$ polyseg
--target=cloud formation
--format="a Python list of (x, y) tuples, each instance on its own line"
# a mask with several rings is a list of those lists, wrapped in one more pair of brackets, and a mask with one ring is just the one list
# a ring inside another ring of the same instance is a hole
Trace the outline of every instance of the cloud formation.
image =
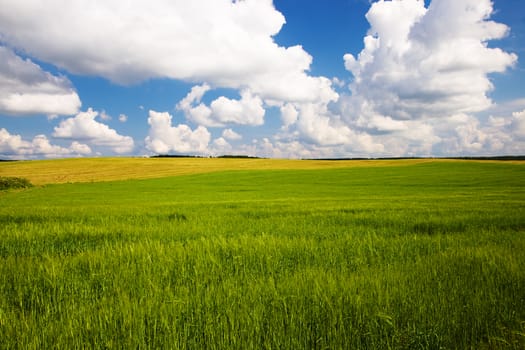
[(352, 73), (354, 80), (351, 86), (352, 96), (347, 102), (349, 119), (363, 118), (370, 119), (378, 115), (384, 117), (384, 122), (391, 123), (390, 119), (405, 120), (451, 116), (460, 113), (472, 113), (485, 110), (493, 104), (487, 94), (494, 88), (489, 78), (490, 73), (503, 72), (517, 62), (517, 56), (486, 45), (489, 40), (504, 38), (509, 30), (507, 26), (488, 20), (493, 10), (491, 0), (433, 0), (427, 10), (423, 1), (415, 0), (380, 1), (373, 4), (366, 16), (371, 26), (368, 34), (364, 40), (365, 46), (356, 59), (352, 54), (345, 54), (344, 59), (346, 68)]
[(71, 115), (77, 113), (81, 104), (80, 99), (72, 87), (70, 82), (66, 77), (60, 76), (55, 76), (42, 70), (40, 66), (27, 59), (25, 60), (18, 56), (11, 50), (0, 45), (0, 91), (0, 113), (4, 113), (10, 115), (27, 115), (36, 114), (59, 115)]
[(264, 118), (265, 112), (262, 99), (257, 96), (253, 96), (249, 90), (245, 90), (241, 91), (241, 98), (237, 100), (232, 99), (222, 96), (216, 99), (208, 106), (201, 102), (202, 98), (206, 92), (211, 89), (209, 85), (203, 84), (204, 85), (194, 86), (185, 98), (184, 98), (177, 104), (177, 108), (185, 113), (187, 119), (200, 125), (211, 127), (219, 127), (231, 124), (259, 126), (264, 124)]
[(61, 147), (62, 146), (52, 145), (45, 135), (37, 135), (30, 141), (25, 140), (19, 135), (10, 134), (5, 128), (0, 128), (0, 155), (9, 159), (27, 159), (44, 157), (48, 158), (52, 158), (70, 156), (82, 156), (90, 154), (92, 152), (89, 146), (80, 143), (76, 141), (72, 142), (69, 148)]
[(113, 152), (121, 154), (130, 153), (134, 147), (134, 142), (131, 137), (118, 134), (115, 130), (110, 128), (107, 125), (94, 120), (100, 114), (90, 108), (85, 112), (80, 112), (74, 117), (63, 120), (54, 130), (53, 136), (57, 138), (66, 139), (79, 140), (91, 145), (110, 149)]
[[(493, 10), (490, 0), (433, 0), (427, 9), (424, 1), (414, 0), (380, 1), (373, 2), (366, 16), (371, 26), (364, 40), (364, 49), (356, 56), (349, 54), (344, 55), (344, 64), (353, 77), (349, 93), (344, 94), (336, 101), (297, 102), (282, 104), (280, 109), (284, 133), (276, 144), (298, 140), (312, 153), (323, 153), (327, 147), (334, 153), (356, 156), (413, 156), (476, 154), (493, 154), (497, 152), (512, 152), (511, 145), (517, 145), (519, 135), (500, 123), (499, 128), (478, 115), (494, 105), (489, 96), (494, 87), (489, 74), (504, 72), (516, 63), (517, 55), (487, 45), (489, 41), (503, 38), (509, 31), (509, 27), (489, 20)], [(512, 122), (506, 117), (507, 123), (517, 123), (515, 115)]]
[(75, 74), (101, 76), (121, 84), (129, 84), (153, 78), (168, 78), (210, 83), (214, 86), (249, 90), (264, 99), (270, 98), (279, 100), (310, 101), (321, 99), (329, 100), (336, 97), (329, 79), (307, 75), (313, 58), (300, 46), (282, 47), (274, 42), (273, 38), (281, 29), (285, 22), (284, 16), (275, 9), (272, 0), (200, 0), (184, 1), (162, 0), (156, 1), (154, 6), (147, 2), (136, 0), (125, 1), (111, 0), (100, 2), (85, 0), (70, 2), (51, 0), (44, 2), (37, 0), (3, 0), (0, 9), (0, 31), (2, 38), (8, 45), (25, 51), (32, 56), (55, 65)]
[(187, 125), (181, 123), (177, 127), (172, 126), (172, 116), (166, 112), (162, 113), (150, 110), (149, 113), (148, 123), (150, 126), (149, 134), (144, 141), (148, 150), (157, 154), (167, 154), (171, 152), (195, 154), (204, 154), (208, 153), (208, 145), (212, 136), (205, 127), (200, 126), (193, 130)]
[(225, 129), (222, 134), (222, 137), (228, 140), (232, 140), (233, 141), (242, 139), (242, 135), (238, 134), (238, 133), (231, 129)]
[[(0, 67), (0, 113), (15, 115), (42, 113), (50, 115), (77, 115), (60, 122), (51, 136), (73, 141), (72, 145), (56, 152), (87, 154), (98, 148), (117, 153), (128, 153), (135, 149), (133, 139), (109, 128), (111, 116), (90, 110), (78, 114), (80, 100), (66, 77), (52, 75), (31, 61), (20, 58), (13, 50), (76, 74), (100, 76), (123, 85), (159, 78), (183, 80), (195, 86), (175, 107), (187, 120), (175, 126), (169, 113), (149, 112), (149, 133), (144, 140), (146, 152), (202, 154), (232, 153), (279, 157), (423, 156), (512, 154), (525, 152), (523, 106), (496, 113), (497, 106), (491, 99), (493, 73), (504, 73), (517, 63), (517, 55), (499, 49), (494, 41), (506, 36), (511, 28), (491, 20), (493, 5), (490, 0), (432, 0), (427, 8), (423, 0), (372, 1), (366, 17), (370, 25), (361, 53), (345, 54), (341, 63), (350, 74), (330, 79), (310, 75), (313, 57), (300, 46), (281, 47), (273, 39), (285, 23), (285, 17), (276, 10), (271, 0), (193, 0), (158, 0), (154, 6), (139, 0), (75, 1), (3, 0), (0, 9), (0, 40), (0, 60), (9, 64)], [(19, 150), (51, 149), (40, 136), (31, 141), (25, 141), (4, 131), (4, 149)], [(238, 126), (260, 127), (261, 136), (253, 140), (232, 130), (249, 130)], [(230, 87), (239, 94), (209, 98), (209, 91)], [(281, 117), (281, 127), (265, 122), (275, 114)], [(121, 113), (114, 121), (127, 122), (127, 116)], [(347, 81), (350, 91), (342, 92)]]

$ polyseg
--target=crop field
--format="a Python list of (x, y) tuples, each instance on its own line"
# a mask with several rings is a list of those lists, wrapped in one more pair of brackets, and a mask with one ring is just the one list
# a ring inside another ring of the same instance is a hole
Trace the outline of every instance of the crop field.
[(81, 158), (79, 159), (64, 159), (33, 162), (12, 162), (0, 163), (0, 176), (11, 176), (28, 178), (33, 183), (39, 185), (46, 184), (107, 181), (156, 178), (233, 170), (286, 170), (333, 169), (350, 167), (378, 167), (397, 166), (408, 163), (412, 164), (430, 162), (426, 159), (389, 161), (373, 160), (362, 161), (346, 160), (337, 161), (321, 160), (311, 160), (307, 161), (299, 160), (274, 159), (232, 158), (97, 158)]
[(525, 162), (418, 160), (396, 161), (300, 161), (216, 159), (91, 159), (0, 163), (0, 177), (27, 177), (35, 186), (0, 191), (0, 349), (82, 349), (87, 348), (138, 349), (525, 349)]

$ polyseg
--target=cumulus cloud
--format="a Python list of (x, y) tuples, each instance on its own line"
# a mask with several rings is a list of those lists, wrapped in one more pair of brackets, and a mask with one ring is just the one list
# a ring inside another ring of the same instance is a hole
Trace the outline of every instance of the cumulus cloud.
[(229, 99), (223, 96), (219, 97), (211, 103), (212, 116), (220, 123), (225, 124), (233, 123), (237, 124), (254, 125), (262, 125), (264, 121), (265, 110), (261, 98), (253, 96), (249, 91), (245, 90), (241, 92), (241, 99), (237, 100)]
[(187, 119), (201, 125), (212, 127), (219, 127), (231, 124), (258, 126), (264, 124), (265, 108), (264, 110), (262, 98), (253, 95), (249, 90), (242, 90), (240, 100), (230, 99), (222, 96), (211, 102), (210, 107), (201, 102), (205, 93), (211, 89), (208, 84), (204, 84), (193, 87), (186, 97), (185, 97), (177, 104), (177, 108), (185, 113)]
[(70, 150), (80, 155), (88, 155), (92, 153), (92, 151), (90, 147), (88, 145), (80, 143), (77, 141), (73, 141), (70, 147)]
[(520, 125), (525, 118), (521, 117), (521, 112), (516, 112), (506, 116), (491, 116), (487, 118), (481, 118), (468, 114), (462, 113), (446, 117), (423, 120), (417, 120), (403, 121), (408, 128), (382, 134), (370, 135), (375, 141), (384, 145), (385, 149), (382, 155), (389, 156), (455, 156), (462, 155), (483, 156), (507, 154), (523, 154), (525, 150), (525, 136)]
[(89, 146), (80, 143), (76, 141), (72, 142), (71, 146), (67, 148), (56, 145), (52, 145), (45, 135), (37, 135), (30, 141), (25, 140), (19, 135), (10, 134), (5, 128), (0, 128), (0, 155), (12, 159), (26, 159), (44, 157), (51, 158), (69, 156), (81, 156), (91, 154), (91, 150)]
[(283, 128), (287, 128), (291, 125), (292, 125), (297, 121), (299, 113), (295, 107), (292, 103), (287, 103), (280, 107), (281, 118), (283, 123)]
[(4, 113), (10, 115), (27, 115), (36, 114), (59, 115), (71, 115), (77, 113), (81, 103), (79, 97), (72, 87), (70, 82), (66, 77), (60, 76), (55, 76), (42, 70), (40, 66), (27, 59), (25, 60), (6, 47), (0, 46), (0, 87), (0, 113)]
[(39, 1), (4, 0), (0, 10), (0, 32), (4, 41), (9, 45), (25, 51), (41, 60), (52, 63), (75, 74), (102, 76), (121, 84), (128, 84), (152, 78), (171, 78), (189, 81), (206, 81), (215, 86), (249, 90), (264, 99), (268, 98), (297, 101), (330, 100), (336, 98), (329, 79), (307, 75), (313, 58), (300, 46), (282, 47), (276, 44), (273, 38), (281, 29), (285, 22), (284, 16), (275, 9), (272, 0), (203, 0), (183, 1), (161, 0), (155, 2), (155, 6), (143, 1), (135, 0), (128, 1), (112, 0), (97, 2), (86, 0), (67, 2), (59, 0)]
[(106, 125), (95, 120), (99, 113), (90, 108), (85, 112), (80, 112), (74, 117), (63, 120), (54, 130), (53, 136), (57, 138), (79, 140), (95, 146), (107, 148), (119, 154), (132, 152), (135, 143), (131, 137), (118, 134), (115, 130), (110, 128)]
[[(492, 3), (488, 0), (433, 0), (427, 9), (424, 1), (416, 0), (381, 1), (373, 2), (366, 16), (371, 28), (364, 39), (364, 49), (356, 56), (349, 54), (344, 56), (345, 67), (352, 73), (351, 93), (340, 96), (339, 100), (322, 99), (311, 102), (284, 102), (279, 105), (283, 124), (281, 131), (284, 138), (277, 142), (265, 143), (267, 148), (279, 153), (277, 145), (290, 144), (297, 141), (304, 145), (303, 154), (324, 154), (329, 149), (334, 154), (357, 156), (376, 156), (490, 154), (498, 147), (500, 151), (508, 151), (511, 143), (516, 143), (519, 137), (515, 131), (509, 139), (502, 136), (506, 133), (482, 119), (476, 114), (493, 106), (489, 94), (493, 88), (489, 74), (503, 72), (515, 64), (517, 56), (489, 46), (488, 41), (504, 37), (509, 29), (504, 25), (491, 21)], [(504, 119), (518, 129), (518, 120), (514, 115), (512, 120)], [(333, 80), (336, 85), (341, 80)]]
[(479, 112), (491, 106), (491, 101), (487, 94), (494, 88), (487, 75), (504, 71), (516, 62), (518, 56), (487, 46), (487, 41), (504, 37), (509, 30), (507, 26), (488, 20), (493, 10), (491, 0), (433, 0), (428, 8), (419, 0), (380, 1), (373, 4), (366, 16), (372, 27), (364, 40), (365, 47), (356, 58), (351, 53), (344, 56), (345, 65), (355, 78), (351, 86), (352, 96), (347, 103), (351, 104), (348, 119), (364, 115), (369, 118), (375, 115), (401, 120), (450, 116), (455, 114)]
[(238, 133), (231, 129), (225, 129), (222, 134), (222, 136), (224, 139), (231, 140), (233, 141), (242, 139), (242, 135), (238, 134)]
[[(372, 4), (366, 16), (371, 28), (364, 39), (364, 49), (356, 56), (349, 54), (344, 55), (344, 64), (353, 77), (349, 93), (333, 99), (328, 98), (315, 101), (282, 101), (279, 105), (283, 125), (282, 130), (289, 143), (298, 140), (311, 150), (314, 145), (323, 150), (329, 148), (335, 153), (350, 155), (382, 155), (386, 156), (476, 153), (487, 152), (490, 148), (488, 125), (479, 121), (473, 115), (492, 106), (489, 94), (493, 88), (489, 74), (503, 72), (515, 64), (518, 56), (488, 46), (488, 41), (504, 37), (509, 29), (504, 25), (491, 21), (492, 3), (488, 0), (433, 0), (427, 9), (424, 1), (414, 0), (380, 1)], [(333, 79), (334, 84), (339, 85), (341, 80)]]
[(344, 147), (339, 147), (330, 146), (326, 147), (304, 142), (279, 137), (269, 138), (254, 139), (251, 144), (242, 145), (234, 150), (234, 154), (242, 154), (250, 156), (257, 156), (271, 158), (286, 158), (303, 159), (328, 158), (347, 155), (344, 150)]
[[(260, 140), (252, 145), (244, 146), (245, 153), (273, 157), (308, 158), (343, 157), (387, 157), (410, 156), (451, 156), (466, 155), (475, 156), (510, 155), (523, 154), (525, 150), (525, 109), (507, 115), (493, 116), (482, 118), (463, 113), (439, 118), (407, 120), (403, 121), (389, 120), (372, 120), (374, 132), (368, 124), (365, 131), (356, 126), (345, 131), (347, 141), (337, 144), (327, 143), (321, 140), (304, 139), (306, 131), (295, 131), (281, 134), (273, 139)], [(333, 131), (338, 129), (329, 127)]]
[(231, 154), (233, 149), (232, 145), (223, 137), (219, 137), (213, 141), (209, 151), (210, 154), (214, 156), (218, 156), (222, 155)]
[(514, 134), (521, 140), (525, 140), (525, 108), (524, 110), (519, 112), (515, 112), (512, 114), (512, 118), (510, 124)]
[(208, 145), (212, 136), (205, 127), (200, 126), (193, 130), (187, 125), (181, 123), (177, 127), (172, 126), (172, 116), (166, 112), (162, 113), (150, 110), (149, 113), (148, 123), (150, 126), (149, 134), (145, 140), (146, 148), (149, 150), (158, 154), (166, 154), (170, 152), (190, 153), (192, 154), (199, 153), (201, 154), (208, 153)]
[[(94, 2), (85, 0), (73, 1), (4, 0), (0, 10), (0, 36), (2, 43), (27, 55), (77, 74), (101, 76), (123, 85), (156, 78), (181, 79), (196, 84), (176, 106), (196, 129), (184, 124), (172, 125), (172, 115), (153, 111), (149, 113), (149, 135), (145, 140), (146, 148), (153, 152), (207, 153), (211, 150), (225, 150), (239, 154), (302, 157), (488, 154), (492, 152), (524, 153), (522, 106), (488, 116), (495, 108), (489, 93), (494, 89), (490, 74), (504, 72), (516, 63), (517, 56), (495, 47), (491, 41), (503, 38), (509, 31), (508, 27), (490, 20), (493, 9), (491, 0), (432, 0), (428, 6), (421, 0), (373, 1), (366, 17), (370, 24), (361, 53), (344, 55), (344, 65), (351, 75), (331, 79), (311, 76), (309, 72), (313, 59), (301, 46), (281, 47), (273, 40), (285, 22), (283, 15), (276, 10), (271, 0), (206, 0), (184, 1), (158, 0), (153, 7), (140, 0)], [(89, 110), (86, 116), (65, 119), (55, 130), (54, 136), (79, 142), (78, 149), (109, 147), (116, 152), (133, 149), (133, 140), (117, 133), (90, 114), (97, 113)], [(67, 103), (47, 103), (50, 109), (46, 114), (63, 114), (81, 105), (73, 103), (75, 94), (66, 78), (49, 74), (30, 61), (20, 59), (9, 49), (2, 54), (23, 70), (32, 71), (28, 76), (63, 92), (50, 95), (68, 97)], [(206, 127), (229, 128), (233, 125), (263, 126), (267, 111), (274, 108), (280, 112), (282, 127), (275, 136), (239, 146), (240, 135), (228, 128), (213, 141)], [(32, 113), (33, 105), (44, 105), (25, 99), (25, 112), (15, 111), (23, 104), (2, 102), (4, 88), (0, 93), (0, 109), (12, 114)], [(238, 90), (239, 97), (224, 96), (202, 101), (210, 90), (224, 87)], [(13, 69), (0, 68), (0, 90), (12, 76)], [(350, 81), (350, 92), (340, 96), (333, 87), (340, 89)], [(36, 87), (22, 74), (17, 85)], [(122, 115), (118, 119), (123, 123), (128, 118)]]
[(203, 103), (201, 101), (205, 93), (212, 88), (207, 84), (203, 84), (192, 87), (190, 91), (177, 105), (177, 109), (182, 110), (185, 114), (187, 119), (195, 122), (201, 124), (209, 125), (212, 122), (210, 121), (212, 112), (210, 108)]
[(3, 127), (0, 131), (0, 153), (4, 155), (14, 155), (25, 152), (30, 149), (30, 142), (24, 141), (20, 135), (12, 135)]
[(525, 109), (520, 111), (514, 112), (509, 116), (490, 116), (487, 121), (482, 127), (482, 131), (486, 136), (484, 139), (486, 148), (490, 149), (493, 154), (501, 153), (508, 154), (519, 154), (521, 155), (525, 153)]
[(330, 145), (336, 145), (348, 143), (353, 135), (353, 131), (347, 126), (338, 120), (338, 116), (331, 113), (330, 112), (325, 104), (303, 104), (299, 106), (299, 114), (297, 124), (297, 128), (306, 139), (314, 143), (325, 146)]
[(76, 142), (72, 143), (69, 149), (54, 145), (53, 146), (45, 135), (38, 135), (34, 137), (31, 143), (31, 150), (33, 155), (42, 155), (48, 157), (57, 157), (75, 154), (82, 155), (87, 155), (91, 153), (91, 149), (87, 145)]
[(203, 83), (205, 84), (193, 86), (189, 93), (178, 103), (177, 108), (178, 108), (184, 111), (190, 111), (195, 104), (199, 104), (206, 92), (212, 89), (209, 84)]

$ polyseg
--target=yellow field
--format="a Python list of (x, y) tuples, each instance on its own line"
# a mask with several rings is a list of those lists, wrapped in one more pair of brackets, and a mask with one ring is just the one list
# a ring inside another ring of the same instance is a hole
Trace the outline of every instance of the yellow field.
[(412, 160), (341, 160), (337, 161), (321, 160), (252, 159), (246, 158), (80, 158), (76, 159), (67, 159), (9, 162), (0, 162), (0, 176), (14, 176), (28, 178), (34, 185), (39, 185), (55, 183), (112, 181), (116, 180), (158, 178), (172, 176), (231, 170), (311, 169), (352, 167), (363, 166), (390, 166), (411, 165), (419, 163), (445, 161), (449, 160), (420, 159)]

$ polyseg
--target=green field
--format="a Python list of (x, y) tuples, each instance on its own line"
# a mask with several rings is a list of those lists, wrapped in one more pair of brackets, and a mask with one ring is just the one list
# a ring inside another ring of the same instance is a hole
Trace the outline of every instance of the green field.
[[(163, 159), (158, 174), (151, 160), (133, 160), (134, 166), (120, 166), (121, 173), (101, 160), (0, 163), (0, 176), (24, 176), (38, 185), (32, 188), (0, 191), (0, 349), (78, 349), (83, 348), (144, 349), (525, 349), (525, 163), (458, 161), (385, 161), (381, 162), (281, 163), (266, 160), (236, 169), (236, 163), (209, 159), (195, 160)], [(145, 163), (150, 173), (140, 175)]]

